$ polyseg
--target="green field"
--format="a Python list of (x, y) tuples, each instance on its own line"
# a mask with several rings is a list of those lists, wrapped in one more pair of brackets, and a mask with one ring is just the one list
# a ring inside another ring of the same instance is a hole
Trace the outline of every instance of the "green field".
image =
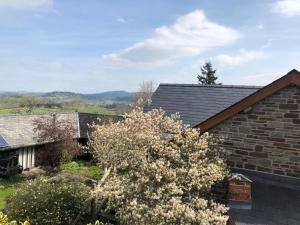
[[(40, 113), (59, 112), (75, 112), (75, 111), (87, 113), (103, 114), (108, 115), (115, 115), (116, 113), (115, 111), (102, 107), (98, 107), (89, 106), (85, 107), (82, 107), (74, 109), (75, 108), (47, 108), (41, 107), (33, 109), (31, 113)], [(26, 114), (26, 110), (23, 108), (4, 108), (0, 109), (0, 114)]]

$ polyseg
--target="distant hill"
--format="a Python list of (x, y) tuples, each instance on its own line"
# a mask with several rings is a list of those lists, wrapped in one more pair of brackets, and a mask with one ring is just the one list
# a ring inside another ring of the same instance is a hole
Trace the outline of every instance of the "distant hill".
[(135, 93), (124, 91), (110, 91), (92, 94), (86, 94), (71, 92), (56, 91), (43, 93), (37, 92), (7, 92), (3, 91), (5, 92), (0, 93), (0, 114), (22, 113), (26, 107), (26, 105), (31, 104), (35, 105), (35, 112), (40, 112), (73, 111), (108, 114), (116, 114), (123, 113), (126, 108), (132, 103)]
[(131, 102), (135, 93), (124, 91), (110, 91), (92, 94), (84, 94), (71, 92), (67, 92), (53, 91), (55, 92), (44, 93), (40, 96), (47, 98), (61, 98), (65, 99), (70, 98), (80, 98), (86, 100), (93, 100), (91, 101), (98, 100), (110, 100), (120, 102)]
[(83, 98), (91, 100), (100, 99), (110, 100), (121, 101), (126, 101), (130, 102), (132, 99), (134, 95), (134, 93), (123, 91), (107, 91), (109, 92), (105, 92), (93, 94), (83, 94), (81, 95), (82, 97)]

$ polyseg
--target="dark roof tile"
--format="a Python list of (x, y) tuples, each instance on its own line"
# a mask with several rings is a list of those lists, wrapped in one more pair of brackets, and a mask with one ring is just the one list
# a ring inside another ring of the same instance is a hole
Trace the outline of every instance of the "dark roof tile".
[(153, 93), (151, 106), (145, 107), (146, 112), (147, 111), (154, 108), (163, 108), (168, 115), (179, 112), (183, 123), (194, 126), (204, 121), (244, 98), (262, 88), (257, 86), (245, 86), (223, 85), (209, 85), (187, 84), (160, 84), (156, 91)]

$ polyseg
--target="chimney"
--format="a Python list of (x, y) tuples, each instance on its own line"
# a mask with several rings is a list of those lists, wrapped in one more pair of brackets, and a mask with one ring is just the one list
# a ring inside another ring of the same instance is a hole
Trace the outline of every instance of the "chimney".
[(252, 188), (252, 181), (248, 178), (242, 174), (234, 174), (229, 178), (228, 187), (228, 204), (230, 208), (245, 209), (251, 209), (252, 207), (252, 194), (251, 196)]

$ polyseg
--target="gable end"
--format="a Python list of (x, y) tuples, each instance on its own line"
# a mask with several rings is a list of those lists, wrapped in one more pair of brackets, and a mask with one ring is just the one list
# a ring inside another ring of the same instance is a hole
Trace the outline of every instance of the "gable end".
[(300, 87), (300, 72), (294, 69), (284, 76), (275, 81), (268, 85), (260, 89), (247, 97), (227, 108), (221, 112), (215, 115), (203, 122), (195, 126), (196, 128), (200, 128), (200, 131), (203, 133), (225, 120), (250, 107), (256, 103), (271, 95), (287, 86), (291, 85), (295, 85)]

